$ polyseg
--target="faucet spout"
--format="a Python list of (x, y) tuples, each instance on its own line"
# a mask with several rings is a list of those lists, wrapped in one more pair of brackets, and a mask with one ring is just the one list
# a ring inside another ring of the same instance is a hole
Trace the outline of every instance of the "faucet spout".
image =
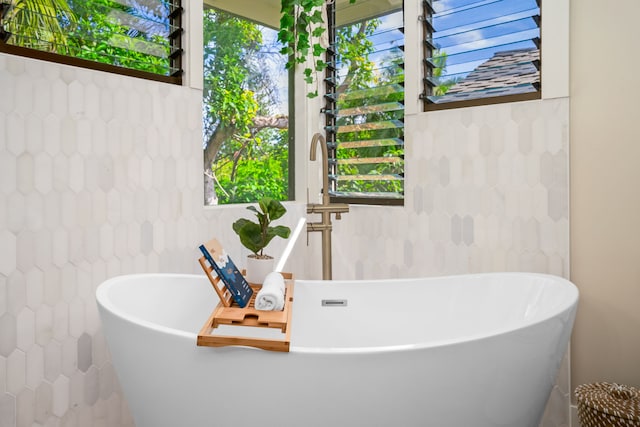
[(330, 203), (329, 188), (329, 181), (328, 176), (329, 172), (328, 163), (328, 151), (326, 141), (323, 135), (319, 133), (315, 133), (312, 138), (311, 142), (310, 159), (311, 161), (315, 161), (317, 157), (316, 154), (317, 150), (317, 146), (320, 145), (322, 152), (323, 157), (322, 170), (322, 186), (323, 184), (322, 193), (322, 204), (326, 206)]

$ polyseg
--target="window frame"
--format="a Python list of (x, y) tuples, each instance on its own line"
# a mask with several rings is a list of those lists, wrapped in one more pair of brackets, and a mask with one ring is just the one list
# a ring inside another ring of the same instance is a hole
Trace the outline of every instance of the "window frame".
[(82, 68), (139, 78), (178, 85), (182, 85), (184, 72), (182, 65), (182, 58), (184, 54), (182, 39), (184, 33), (184, 29), (182, 25), (182, 15), (184, 11), (182, 4), (182, 0), (173, 0), (177, 6), (169, 15), (171, 24), (179, 27), (168, 38), (172, 46), (177, 54), (170, 58), (170, 67), (178, 70), (172, 75), (167, 76), (139, 70), (89, 60), (57, 53), (49, 52), (21, 46), (12, 45), (0, 40), (0, 53), (3, 53), (50, 62)]

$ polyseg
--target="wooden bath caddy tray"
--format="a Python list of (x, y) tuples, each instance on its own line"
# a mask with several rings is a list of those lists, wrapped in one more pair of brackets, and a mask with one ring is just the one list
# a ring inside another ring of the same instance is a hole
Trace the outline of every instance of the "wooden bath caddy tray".
[[(285, 303), (283, 311), (265, 311), (255, 309), (255, 299), (261, 285), (250, 284), (253, 290), (253, 294), (248, 304), (243, 308), (237, 305), (212, 267), (208, 266), (205, 260), (202, 256), (199, 262), (215, 290), (220, 300), (216, 307), (199, 332), (197, 339), (197, 345), (214, 347), (231, 346), (249, 346), (274, 351), (288, 352), (290, 345), (290, 332), (293, 296), (293, 277), (291, 273), (281, 273), (285, 280)], [(256, 327), (261, 328), (279, 328), (283, 335), (282, 339), (251, 337), (240, 335), (214, 335), (213, 331), (222, 325)]]

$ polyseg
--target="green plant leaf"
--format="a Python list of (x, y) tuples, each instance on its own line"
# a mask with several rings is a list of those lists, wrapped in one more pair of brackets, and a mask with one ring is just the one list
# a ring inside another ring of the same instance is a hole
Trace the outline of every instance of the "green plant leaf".
[(322, 60), (317, 60), (315, 66), (316, 64), (316, 70), (319, 71), (323, 71), (325, 68), (326, 70), (327, 64)]
[(286, 208), (279, 201), (269, 198), (268, 197), (268, 201), (265, 203), (266, 211), (268, 214), (270, 220), (275, 220), (281, 218), (286, 212)]
[(293, 16), (287, 13), (286, 13), (281, 16), (280, 23), (280, 28), (284, 31), (288, 33), (290, 33), (290, 32), (289, 28), (293, 27), (295, 22)]
[(316, 57), (318, 57), (322, 55), (326, 50), (325, 48), (320, 45), (320, 44), (317, 43), (313, 45), (313, 55)]
[(291, 231), (289, 227), (280, 225), (272, 228), (274, 236), (277, 236), (285, 239), (289, 237)]
[(322, 23), (323, 21), (322, 12), (318, 9), (316, 9), (313, 14), (309, 15), (309, 21), (313, 23)]
[(260, 225), (246, 219), (242, 218), (233, 223), (233, 230), (239, 235), (241, 243), (248, 249), (257, 255), (266, 245), (263, 238), (262, 238)]
[(272, 221), (282, 217), (286, 212), (286, 208), (277, 200), (268, 197), (264, 197), (259, 200), (258, 205), (259, 209), (252, 205), (246, 208), (255, 213), (258, 219), (258, 223), (243, 218), (238, 220), (233, 223), (233, 229), (239, 236), (242, 244), (256, 255), (263, 255), (262, 251), (270, 242), (273, 238), (278, 237), (287, 238), (290, 233), (290, 228), (285, 226), (270, 226)]

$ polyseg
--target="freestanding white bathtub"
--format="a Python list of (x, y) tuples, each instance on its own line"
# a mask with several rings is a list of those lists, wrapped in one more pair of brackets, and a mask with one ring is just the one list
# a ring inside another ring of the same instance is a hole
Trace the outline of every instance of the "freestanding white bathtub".
[[(218, 300), (205, 275), (132, 275), (113, 278), (101, 284), (97, 291), (97, 302), (114, 365), (137, 427), (350, 426), (361, 427), (537, 427), (569, 341), (579, 296), (575, 286), (563, 278), (537, 274), (499, 273), (420, 279), (373, 281), (299, 281), (295, 283), (290, 353), (273, 352), (247, 347), (196, 347), (196, 336)], [(347, 300), (347, 306), (322, 306), (321, 300)]]

